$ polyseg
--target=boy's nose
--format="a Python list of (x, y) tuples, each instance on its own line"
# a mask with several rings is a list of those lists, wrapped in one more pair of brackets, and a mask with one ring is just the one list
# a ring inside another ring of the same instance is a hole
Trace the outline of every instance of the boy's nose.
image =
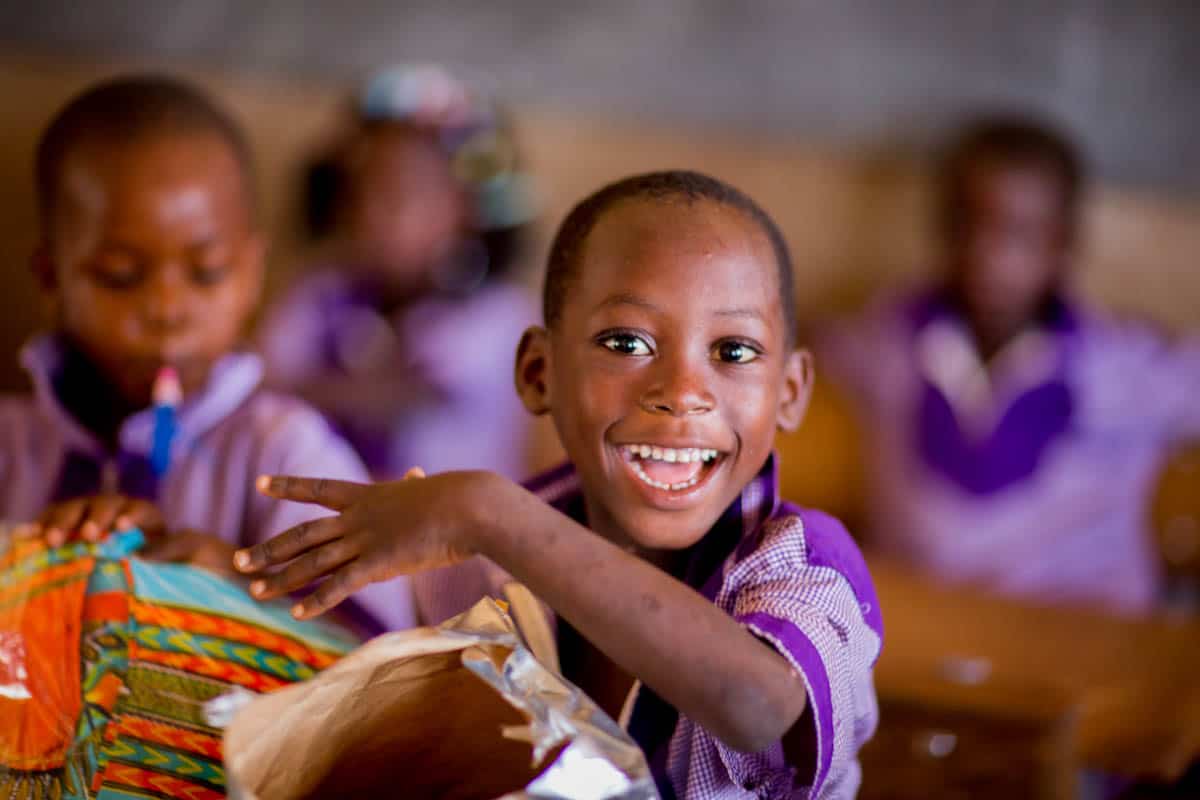
[(699, 375), (688, 369), (677, 368), (653, 383), (642, 396), (640, 403), (642, 409), (650, 413), (677, 416), (686, 416), (707, 413), (715, 408), (715, 399)]
[(145, 299), (144, 316), (148, 324), (155, 328), (171, 330), (182, 324), (186, 318), (186, 287), (185, 282), (169, 275), (161, 275), (148, 288)]

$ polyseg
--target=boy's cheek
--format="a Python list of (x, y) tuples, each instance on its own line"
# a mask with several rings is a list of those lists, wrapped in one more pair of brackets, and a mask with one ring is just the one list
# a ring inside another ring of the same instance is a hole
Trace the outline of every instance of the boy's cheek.
[(58, 301), (59, 326), (73, 338), (91, 345), (104, 342), (111, 344), (114, 338), (121, 336), (121, 325), (117, 324), (117, 330), (110, 330), (108, 337), (99, 336), (106, 327), (112, 328), (111, 321), (114, 315), (106, 308), (101, 298), (92, 297), (89, 293), (81, 293), (65, 294)]

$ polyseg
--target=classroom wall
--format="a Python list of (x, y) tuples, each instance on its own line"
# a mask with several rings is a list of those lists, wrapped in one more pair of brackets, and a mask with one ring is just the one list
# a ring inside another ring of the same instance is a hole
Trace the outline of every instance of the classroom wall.
[(626, 119), (755, 131), (855, 147), (901, 143), (921, 150), (940, 139), (947, 127), (980, 106), (1000, 103), (1036, 107), (1087, 133), (1090, 151), (1107, 179), (1198, 192), (1200, 171), (1192, 168), (1200, 138), (1200, 4), (1190, 0), (614, 0), (587, 3), (556, 0), (306, 0), (302, 3), (229, 0), (42, 0), (0, 3), (0, 44), (33, 45), (88, 58), (145, 57), (216, 66), (240, 73), (347, 79), (392, 61), (442, 61), (483, 79), (521, 103), (594, 110)]
[[(800, 311), (808, 321), (859, 306), (876, 288), (915, 280), (930, 271), (934, 250), (927, 222), (930, 198), (928, 163), (918, 159), (832, 149), (792, 137), (711, 133), (651, 124), (643, 120), (530, 105), (516, 108), (530, 165), (540, 180), (546, 235), (571, 203), (606, 180), (635, 171), (673, 166), (697, 167), (733, 181), (753, 194), (777, 217), (794, 250)], [(1089, 197), (1088, 224), (1078, 278), (1083, 295), (1122, 311), (1144, 315), (1178, 329), (1195, 326), (1200, 305), (1200, 271), (1195, 268), (1200, 246), (1200, 199), (1099, 184)], [(62, 102), (83, 85), (123, 66), (27, 54), (0, 56), (0, 61), (0, 169), (0, 261), (7, 269), (0, 293), (0, 352), (11, 353), (40, 319), (36, 290), (25, 266), (35, 238), (30, 165), (37, 132)], [(301, 267), (302, 255), (294, 222), (298, 216), (294, 165), (323, 140), (335, 118), (342, 91), (340, 83), (247, 76), (192, 69), (182, 71), (218, 91), (245, 123), (259, 155), (267, 223), (273, 235), (271, 294)], [(0, 359), (0, 388), (19, 386), (21, 376), (10, 359)], [(526, 272), (531, 284), (536, 283), (545, 235)]]

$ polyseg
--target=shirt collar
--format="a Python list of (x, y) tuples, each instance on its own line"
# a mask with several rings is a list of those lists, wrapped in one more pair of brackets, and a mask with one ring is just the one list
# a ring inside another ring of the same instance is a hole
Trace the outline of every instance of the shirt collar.
[(969, 428), (985, 430), (994, 424), (996, 416), (1014, 399), (1030, 389), (1061, 378), (1070, 359), (1079, 326), (1079, 318), (1071, 302), (1057, 294), (1047, 303), (1040, 322), (1009, 343), (986, 366), (979, 355), (966, 323), (945, 290), (937, 290), (915, 298), (908, 309), (914, 340), (915, 367), (923, 379), (938, 389)]
[[(257, 389), (262, 380), (263, 370), (261, 359), (256, 354), (241, 352), (226, 355), (215, 364), (204, 389), (185, 400), (179, 410), (179, 434), (182, 441), (193, 441), (229, 416)], [(63, 345), (56, 335), (47, 334), (35, 337), (22, 348), (20, 359), (31, 379), (38, 408), (52, 419), (63, 433), (67, 447), (89, 453), (99, 453), (103, 448), (99, 441), (73, 417), (60, 401), (53, 387), (53, 378), (63, 359)], [(149, 454), (152, 445), (154, 428), (154, 408), (147, 408), (133, 414), (122, 423), (119, 435), (120, 448), (128, 453)]]

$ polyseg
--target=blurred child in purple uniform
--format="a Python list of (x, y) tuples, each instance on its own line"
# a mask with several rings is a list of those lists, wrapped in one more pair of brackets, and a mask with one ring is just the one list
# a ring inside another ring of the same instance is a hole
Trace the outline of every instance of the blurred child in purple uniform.
[(518, 261), (531, 211), (526, 180), (517, 167), (512, 135), (499, 110), (483, 96), (436, 68), (396, 68), (377, 75), (357, 95), (352, 125), (341, 141), (309, 174), (309, 224), (327, 251), (316, 267), (289, 292), (266, 319), (260, 339), (272, 383), (301, 394), (326, 413), (355, 446), (376, 476), (394, 478), (416, 463), (429, 470), (485, 466), (517, 478), (527, 469), (531, 430), (512, 392), (512, 347), (536, 313), (531, 296), (506, 280)]
[[(76, 533), (95, 540), (114, 528), (139, 525), (150, 539), (147, 555), (229, 571), (233, 548), (262, 540), (318, 514), (261, 498), (247, 484), (262, 470), (286, 468), (306, 473), (365, 477), (361, 462), (316, 411), (294, 397), (262, 390), (260, 358), (238, 348), (245, 323), (260, 298), (266, 242), (257, 218), (252, 157), (238, 125), (203, 92), (176, 79), (128, 75), (97, 84), (73, 99), (52, 121), (39, 142), (36, 173), (42, 236), (32, 264), (52, 310), (54, 330), (29, 342), (21, 356), (35, 387), (32, 396), (0, 397), (0, 517), (29, 524), (26, 530), (57, 544)], [(414, 621), (410, 588), (404, 579), (369, 589), (354, 599), (368, 628), (407, 627)], [(165, 462), (155, 462), (155, 442), (160, 433), (151, 394), (162, 368), (173, 368), (182, 394)]]
[(1200, 342), (1172, 343), (1145, 326), (1116, 321), (1072, 297), (1070, 287), (1084, 183), (1080, 159), (1069, 139), (1034, 121), (1004, 118), (980, 121), (963, 133), (948, 154), (941, 178), (941, 220), (944, 243), (944, 278), (923, 292), (884, 304), (825, 338), (821, 361), (853, 394), (867, 430), (871, 545), (948, 579), (969, 581), (1044, 601), (1093, 604), (1124, 611), (1144, 611), (1160, 601), (1162, 580), (1148, 521), (1148, 505), (1158, 470), (1172, 445), (1200, 433)]

